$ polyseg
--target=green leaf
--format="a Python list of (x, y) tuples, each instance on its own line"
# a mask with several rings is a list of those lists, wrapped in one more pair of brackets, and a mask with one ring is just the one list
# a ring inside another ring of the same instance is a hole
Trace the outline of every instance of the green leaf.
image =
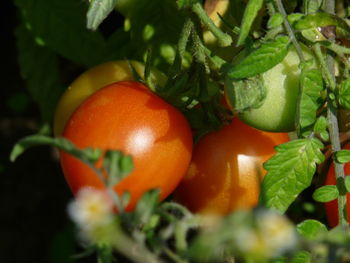
[(266, 88), (263, 81), (258, 75), (257, 77), (249, 78), (242, 80), (232, 80), (228, 78), (226, 79), (225, 92), (226, 96), (230, 103), (234, 108), (235, 110), (240, 111), (248, 110), (248, 109), (260, 107), (264, 100), (266, 96)]
[(298, 112), (297, 121), (300, 128), (302, 130), (314, 124), (316, 120), (317, 116), (317, 111), (324, 103), (324, 98), (322, 98), (321, 93), (325, 88), (324, 86), (322, 74), (321, 72), (315, 69), (308, 69), (304, 68), (301, 72), (300, 81), (300, 85), (301, 91), (299, 103), (298, 108)]
[(309, 138), (294, 140), (277, 146), (276, 149), (277, 153), (269, 160), (264, 164), (264, 168), (268, 171), (263, 180), (260, 198), (260, 203), (268, 207), (284, 212), (300, 193), (311, 184), (312, 178), (316, 170), (316, 165), (324, 161), (324, 156), (321, 151), (323, 145), (317, 138)]
[(272, 15), (268, 21), (268, 25), (267, 23), (268, 28), (273, 29), (271, 28), (276, 28), (282, 25), (283, 23), (283, 16), (279, 13), (275, 13), (277, 14)]
[(324, 202), (322, 203), (328, 202), (334, 200), (339, 197), (339, 192), (337, 186), (333, 185), (325, 185), (327, 186), (323, 186), (315, 190), (315, 191), (313, 194), (313, 199), (319, 202)]
[(342, 163), (350, 162), (350, 150), (340, 150), (335, 153), (335, 158), (337, 162)]
[(314, 13), (318, 11), (320, 9), (323, 2), (323, 0), (304, 0), (303, 3), (304, 12), (307, 14)]
[(293, 257), (291, 263), (311, 263), (312, 261), (312, 254), (310, 252), (306, 251), (300, 251), (296, 253)]
[(283, 61), (284, 57), (288, 54), (289, 41), (288, 37), (284, 36), (282, 37), (278, 37), (277, 39), (263, 43), (259, 48), (255, 50), (246, 57), (238, 64), (233, 66), (227, 66), (228, 68), (226, 70), (230, 78), (235, 79), (240, 79), (255, 76), (268, 70), (272, 68), (279, 63)]
[(55, 147), (72, 155), (78, 158), (84, 162), (89, 165), (93, 165), (100, 157), (102, 153), (99, 149), (88, 148), (81, 150), (75, 147), (69, 140), (62, 138), (53, 138), (48, 136), (42, 135), (31, 135), (24, 138), (17, 142), (13, 148), (10, 154), (10, 159), (13, 163), (19, 155), (20, 155), (26, 150), (34, 146), (45, 145), (49, 145)]
[(314, 126), (314, 132), (319, 134), (323, 140), (328, 141), (329, 139), (329, 134), (327, 130), (328, 128), (328, 122), (326, 117), (321, 115), (316, 121), (315, 125)]
[(26, 92), (22, 91), (21, 92), (17, 92), (12, 95), (7, 99), (6, 104), (12, 111), (18, 113), (22, 113), (27, 110), (30, 102), (30, 100)]
[(350, 108), (350, 78), (348, 78), (348, 79), (342, 82), (339, 87), (339, 101), (340, 105), (349, 110)]
[(24, 25), (20, 25), (16, 30), (18, 56), (18, 60), (20, 67), (22, 77), (26, 80), (26, 86), (31, 95), (34, 102), (38, 104), (43, 121), (51, 122), (57, 101), (64, 88), (61, 82), (60, 77), (58, 57), (51, 51), (44, 46), (40, 46), (36, 43), (34, 38), (30, 31), (25, 28)]
[(98, 244), (96, 252), (97, 252), (97, 263), (110, 263), (114, 262), (113, 257), (114, 259), (113, 252), (113, 247), (109, 244), (103, 243), (105, 244)]
[(295, 30), (300, 31), (303, 36), (310, 41), (313, 42), (325, 41), (326, 40), (333, 37), (333, 33), (327, 37), (327, 28), (331, 27), (335, 27), (336, 32), (335, 33), (338, 38), (346, 37), (350, 35), (350, 26), (340, 17), (333, 14), (322, 12), (317, 12), (315, 13), (309, 14), (303, 17), (294, 24)]
[(133, 168), (133, 164), (132, 157), (127, 155), (123, 155), (123, 153), (119, 151), (114, 151), (110, 150), (105, 153), (103, 162), (103, 166), (106, 171), (107, 171), (108, 175), (107, 183), (111, 188), (119, 182), (131, 172)]
[(87, 28), (92, 30), (96, 30), (98, 27), (103, 21), (114, 9), (116, 5), (117, 0), (92, 0), (90, 3), (88, 12), (87, 13)]
[(176, 2), (179, 9), (188, 8), (192, 6), (194, 4), (199, 2), (199, 0), (177, 0)]
[(299, 234), (306, 238), (310, 240), (313, 240), (321, 236), (322, 235), (327, 233), (327, 231), (328, 231), (326, 226), (320, 222), (316, 220), (309, 219), (302, 222), (297, 225), (297, 230)]
[(185, 21), (186, 17), (184, 12), (180, 12), (177, 7), (175, 1), (171, 0), (154, 0), (150, 1), (139, 1), (128, 14), (128, 19), (130, 26), (130, 33), (132, 37), (131, 41), (137, 45), (138, 49), (133, 54), (143, 58), (150, 48), (152, 49), (152, 65), (158, 65), (167, 66), (173, 62), (176, 52), (176, 46), (179, 39), (181, 31)]
[(248, 35), (252, 25), (259, 11), (262, 7), (264, 1), (262, 0), (249, 0), (247, 5), (244, 11), (243, 17), (240, 29), (240, 32), (237, 43), (237, 47), (243, 44)]
[(134, 222), (138, 225), (143, 225), (147, 223), (150, 219), (155, 209), (157, 204), (158, 204), (160, 199), (159, 198), (160, 190), (158, 189), (154, 189), (145, 193), (138, 202), (135, 209), (134, 214), (135, 220)]
[(346, 175), (345, 177), (344, 184), (347, 192), (350, 193), (350, 175)]
[(40, 39), (40, 43), (48, 47), (52, 50), (58, 53), (64, 57), (77, 63), (89, 66), (97, 64), (101, 61), (101, 53), (103, 52), (106, 43), (102, 35), (98, 32), (92, 32), (86, 29), (86, 14), (87, 6), (84, 1), (58, 0), (15, 0), (16, 4), (21, 10), (22, 16), (27, 28), (31, 31), (33, 35), (36, 39)]

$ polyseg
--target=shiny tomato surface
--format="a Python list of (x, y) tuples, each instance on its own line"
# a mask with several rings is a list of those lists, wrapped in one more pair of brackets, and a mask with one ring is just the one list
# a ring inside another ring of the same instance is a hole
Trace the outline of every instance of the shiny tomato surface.
[[(99, 90), (89, 97), (78, 107), (69, 120), (63, 133), (64, 137), (70, 140), (80, 148), (91, 147), (98, 147), (105, 150), (110, 149), (122, 150), (126, 154), (132, 155), (134, 163), (134, 171), (113, 188), (120, 194), (128, 190), (131, 194), (131, 201), (126, 209), (131, 210), (143, 193), (153, 188), (159, 188), (161, 192), (161, 199), (167, 197), (175, 188), (186, 172), (191, 158), (192, 148), (192, 139), (191, 130), (187, 121), (179, 111), (159, 97), (148, 90), (146, 86), (133, 81), (115, 83)], [(105, 188), (103, 184), (91, 169), (80, 161), (66, 153), (61, 153), (61, 163), (65, 177), (74, 194), (85, 185), (101, 189)]]
[(191, 211), (206, 214), (226, 214), (235, 210), (251, 208), (257, 205), (261, 181), (266, 172), (263, 167), (263, 163), (275, 153), (274, 146), (289, 141), (287, 133), (273, 133), (263, 132), (253, 128), (245, 124), (237, 118), (234, 118), (231, 124), (224, 127), (201, 138), (194, 149), (193, 156), (188, 173), (181, 183), (176, 191), (175, 196), (176, 200), (188, 207)]

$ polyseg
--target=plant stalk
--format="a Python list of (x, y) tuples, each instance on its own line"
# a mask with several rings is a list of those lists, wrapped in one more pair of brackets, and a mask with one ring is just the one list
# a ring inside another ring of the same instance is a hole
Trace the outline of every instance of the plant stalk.
[(196, 2), (198, 3), (194, 3), (192, 7), (192, 11), (199, 17), (201, 21), (211, 32), (218, 40), (219, 45), (223, 47), (229, 46), (232, 44), (232, 40), (231, 36), (221, 31), (213, 22), (209, 17), (203, 8), (201, 4), (202, 3)]
[[(339, 130), (337, 116), (337, 108), (333, 99), (328, 95), (327, 98), (327, 114), (329, 131), (330, 135), (331, 147), (333, 155), (336, 152), (341, 150), (341, 146), (339, 136)], [(339, 225), (348, 225), (347, 219), (346, 202), (346, 193), (343, 193), (343, 191), (339, 191), (340, 193), (338, 200), (338, 211)], [(328, 53), (326, 57), (326, 61), (328, 74), (330, 82), (335, 86), (334, 61), (333, 57)], [(344, 164), (339, 163), (333, 160), (334, 165), (337, 184), (338, 189), (342, 189), (338, 182), (345, 180), (344, 168)], [(326, 0), (324, 3), (324, 8), (326, 12), (333, 14), (335, 13), (335, 0)], [(333, 93), (335, 87), (331, 87)]]
[(281, 0), (275, 0), (275, 3), (279, 12), (283, 17), (283, 21), (284, 25), (289, 37), (291, 40), (296, 50), (298, 55), (301, 62), (304, 62), (305, 60), (301, 47), (296, 38), (293, 30), (287, 18), (287, 14), (284, 8), (283, 4)]

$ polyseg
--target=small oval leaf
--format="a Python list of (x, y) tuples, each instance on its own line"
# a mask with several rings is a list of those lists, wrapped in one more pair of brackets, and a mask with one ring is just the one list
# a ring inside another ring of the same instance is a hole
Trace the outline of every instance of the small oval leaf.
[(350, 150), (341, 150), (335, 153), (335, 158), (337, 162), (342, 163), (350, 162)]
[(326, 226), (320, 222), (316, 220), (313, 220), (309, 219), (311, 220), (306, 220), (297, 225), (297, 230), (299, 234), (306, 238), (311, 240), (314, 239), (315, 239), (321, 235), (327, 233), (327, 231), (328, 231)]
[(313, 194), (313, 199), (319, 202), (324, 202), (322, 203), (329, 202), (334, 200), (339, 197), (339, 192), (337, 186), (333, 185), (325, 185), (327, 186), (323, 186), (317, 189), (316, 190)]

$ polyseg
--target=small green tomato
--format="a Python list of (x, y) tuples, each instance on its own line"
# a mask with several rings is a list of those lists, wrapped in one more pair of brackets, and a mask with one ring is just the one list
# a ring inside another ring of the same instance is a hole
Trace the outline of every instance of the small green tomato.
[[(265, 89), (266, 95), (265, 99), (260, 104), (257, 108), (252, 108), (238, 112), (238, 116), (242, 121), (251, 126), (261, 130), (273, 132), (289, 132), (295, 130), (295, 121), (297, 102), (299, 90), (299, 79), (300, 71), (299, 67), (300, 61), (297, 52), (292, 46), (289, 52), (282, 62), (261, 75), (262, 83)], [(226, 94), (225, 96), (229, 105), (234, 105), (231, 94)], [(311, 59), (311, 54), (304, 49), (304, 55), (306, 59)], [(230, 108), (235, 111), (233, 107)]]

